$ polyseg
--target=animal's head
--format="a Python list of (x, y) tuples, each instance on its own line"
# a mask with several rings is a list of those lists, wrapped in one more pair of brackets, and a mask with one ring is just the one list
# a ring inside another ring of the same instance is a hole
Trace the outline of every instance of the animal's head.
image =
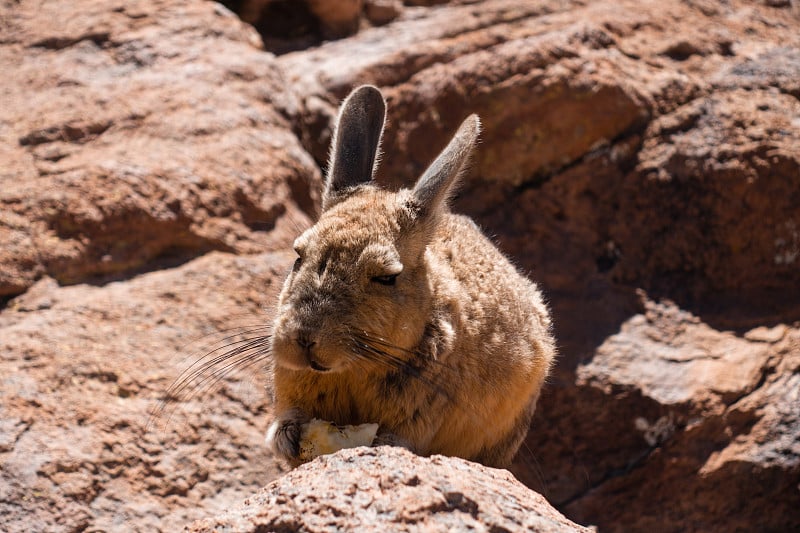
[(385, 103), (380, 92), (373, 86), (362, 86), (351, 93), (340, 108), (323, 198), (323, 211), (317, 223), (296, 239), (294, 247), (298, 257), (280, 295), (271, 348), (277, 364), (290, 369), (310, 369), (321, 372), (341, 371), (360, 361), (369, 360), (372, 353), (383, 350), (383, 357), (405, 359), (422, 336), (431, 310), (430, 273), (426, 267), (425, 250), (437, 230), (440, 215), (447, 210), (447, 198), (468, 158), (479, 132), (479, 120), (474, 114), (466, 119), (452, 140), (413, 187), (395, 192), (380, 188), (373, 180), (385, 118)]

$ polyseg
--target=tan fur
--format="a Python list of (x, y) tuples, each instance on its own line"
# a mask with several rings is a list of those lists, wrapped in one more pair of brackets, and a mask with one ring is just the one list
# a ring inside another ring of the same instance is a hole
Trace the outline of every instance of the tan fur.
[[(468, 218), (450, 213), (446, 205), (447, 191), (458, 176), (477, 135), (478, 121), (466, 122), (430, 172), (449, 181), (441, 189), (420, 187), (393, 192), (380, 189), (367, 176), (338, 178), (342, 183), (327, 182), (325, 208), (318, 222), (295, 241), (301, 260), (287, 279), (280, 297), (272, 342), (277, 426), (272, 447), (294, 463), (299, 424), (313, 417), (341, 424), (380, 423), (380, 441), (404, 445), (422, 455), (438, 453), (458, 456), (495, 466), (508, 466), (524, 438), (539, 394), (555, 354), (548, 310), (536, 286), (515, 269)], [(365, 332), (378, 339), (394, 361), (392, 365), (354, 354), (354, 337)], [(374, 88), (363, 88), (344, 105), (338, 129), (358, 127), (347, 122), (346, 108), (375, 104)], [(399, 272), (393, 286), (374, 279)], [(332, 166), (344, 161), (334, 153)]]

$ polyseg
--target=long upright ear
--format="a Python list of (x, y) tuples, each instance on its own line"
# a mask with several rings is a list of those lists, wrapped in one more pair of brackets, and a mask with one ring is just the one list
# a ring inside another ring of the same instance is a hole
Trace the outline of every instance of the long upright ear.
[(354, 90), (346, 99), (341, 107), (335, 131), (323, 199), (323, 211), (331, 206), (346, 190), (372, 179), (385, 120), (386, 110), (385, 102), (379, 90), (375, 86), (365, 85)]
[(412, 192), (412, 197), (415, 204), (423, 213), (430, 213), (438, 209), (448, 198), (450, 192), (457, 181), (469, 158), (480, 132), (480, 121), (477, 115), (471, 114), (461, 125), (451, 141), (428, 168), (417, 182)]

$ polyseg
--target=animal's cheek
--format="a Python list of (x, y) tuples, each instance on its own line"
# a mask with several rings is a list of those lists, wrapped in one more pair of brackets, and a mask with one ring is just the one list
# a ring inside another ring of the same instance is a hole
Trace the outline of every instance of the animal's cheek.
[(302, 352), (297, 345), (296, 342), (283, 332), (276, 332), (276, 335), (273, 336), (271, 350), (276, 364), (285, 368), (296, 370), (306, 368), (308, 363)]
[(292, 322), (296, 322), (295, 318), (297, 305), (289, 300), (287, 299), (279, 304), (275, 321), (275, 329), (289, 326)]
[(353, 316), (356, 322), (364, 329), (376, 334), (387, 335), (395, 326), (399, 319), (401, 322), (408, 311), (397, 305), (391, 301), (372, 301), (365, 303), (353, 311)]
[(285, 305), (280, 308), (278, 314), (274, 320), (272, 338), (272, 345), (274, 349), (284, 351), (294, 349), (297, 336), (301, 326), (301, 322), (298, 317), (292, 305)]
[(274, 342), (286, 335), (287, 330), (292, 329), (291, 325), (292, 319), (292, 305), (287, 303), (281, 303), (278, 307), (276, 315), (273, 322), (273, 340)]

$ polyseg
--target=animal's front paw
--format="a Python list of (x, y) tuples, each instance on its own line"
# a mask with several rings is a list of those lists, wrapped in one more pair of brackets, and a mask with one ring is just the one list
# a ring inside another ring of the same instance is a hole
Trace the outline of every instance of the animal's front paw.
[(292, 464), (299, 464), (300, 443), (303, 425), (307, 420), (295, 417), (288, 418), (279, 418), (272, 423), (267, 432), (266, 441), (267, 445), (272, 451)]

